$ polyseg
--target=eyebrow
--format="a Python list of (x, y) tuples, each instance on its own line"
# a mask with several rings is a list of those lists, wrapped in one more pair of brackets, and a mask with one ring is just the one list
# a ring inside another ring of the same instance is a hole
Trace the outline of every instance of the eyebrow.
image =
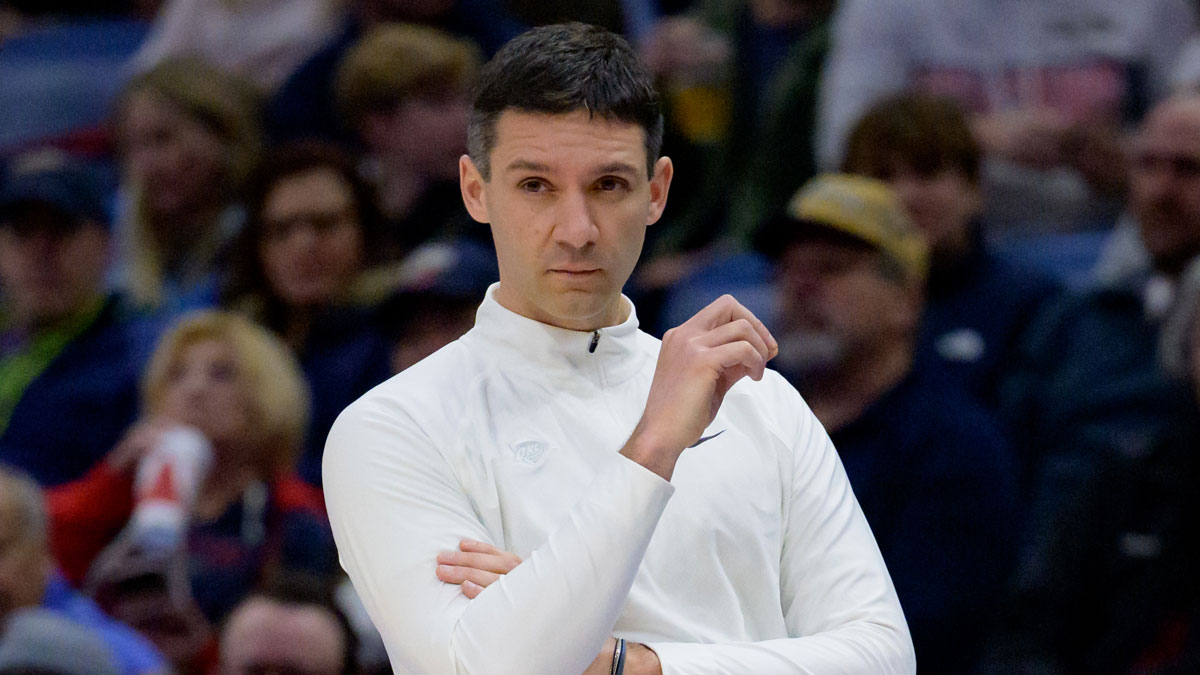
[(518, 170), (539, 173), (550, 173), (550, 167), (544, 164), (522, 159), (516, 159), (505, 167), (505, 171), (514, 171)]
[(624, 162), (614, 162), (600, 167), (596, 173), (605, 174), (626, 174), (632, 177), (638, 177), (641, 173), (636, 167)]
[[(551, 173), (552, 169), (546, 164), (523, 159), (516, 159), (506, 166), (505, 171), (527, 171), (537, 173)], [(599, 167), (593, 173), (600, 174), (622, 174), (634, 177), (639, 177), (639, 170), (631, 164), (624, 162), (613, 162)]]

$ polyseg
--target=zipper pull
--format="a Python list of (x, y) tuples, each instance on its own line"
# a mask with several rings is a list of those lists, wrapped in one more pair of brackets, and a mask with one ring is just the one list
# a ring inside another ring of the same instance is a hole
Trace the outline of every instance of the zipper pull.
[(589, 345), (588, 350), (589, 353), (594, 353), (597, 347), (600, 338), (600, 334), (599, 330), (595, 330)]

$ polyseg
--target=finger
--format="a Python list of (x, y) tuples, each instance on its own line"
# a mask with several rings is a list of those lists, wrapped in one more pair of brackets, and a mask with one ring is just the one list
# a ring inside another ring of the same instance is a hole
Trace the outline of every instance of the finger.
[(459, 547), (460, 551), (469, 552), (495, 554), (502, 554), (506, 552), (490, 544), (476, 540), (465, 538), (459, 542)]
[(739, 319), (713, 329), (696, 337), (701, 345), (711, 348), (724, 344), (740, 341), (750, 342), (761, 355), (763, 359), (769, 359), (769, 348), (760, 335), (753, 327), (750, 322), (744, 319)]
[(761, 338), (768, 348), (768, 358), (773, 358), (778, 352), (778, 344), (762, 321), (730, 295), (723, 295), (692, 317), (685, 325), (693, 325), (707, 331), (727, 323), (741, 319), (748, 321)]
[(501, 577), (500, 575), (490, 572), (467, 567), (444, 565), (438, 565), (436, 571), (437, 578), (445, 583), (456, 584), (461, 584), (466, 581), (471, 581), (485, 588)]
[(507, 573), (520, 564), (520, 560), (503, 553), (499, 554), (487, 554), (447, 551), (438, 554), (436, 561), (440, 564), (472, 568), (502, 574)]
[(765, 370), (765, 360), (751, 344), (743, 341), (726, 344), (713, 348), (709, 351), (710, 356), (715, 362), (717, 370), (723, 375), (727, 372), (737, 367), (743, 367), (748, 375), (755, 380), (760, 380)]
[(485, 588), (469, 580), (465, 580), (460, 586), (462, 593), (470, 599), (476, 598)]

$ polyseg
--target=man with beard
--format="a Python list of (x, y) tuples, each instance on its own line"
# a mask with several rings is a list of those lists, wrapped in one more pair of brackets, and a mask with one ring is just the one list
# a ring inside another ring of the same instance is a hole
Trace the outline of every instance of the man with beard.
[[(1085, 293), (1064, 300), (1032, 329), (1022, 371), (1009, 385), (1008, 407), (1032, 456), (1038, 459), (1025, 537), (1014, 577), (1013, 594), (983, 672), (1127, 672), (1142, 655), (1170, 664), (1173, 646), (1192, 638), (1172, 630), (1159, 611), (1192, 590), (1162, 572), (1181, 559), (1191, 561), (1191, 504), (1175, 498), (1195, 491), (1178, 487), (1179, 477), (1192, 475), (1194, 396), (1184, 378), (1171, 378), (1159, 363), (1171, 336), (1164, 326), (1173, 325), (1194, 306), (1178, 298), (1185, 271), (1200, 259), (1200, 97), (1194, 95), (1162, 101), (1147, 117), (1132, 146), (1129, 211), (1136, 222), (1141, 254), (1127, 256), (1123, 270)], [(1137, 672), (1172, 672), (1164, 665)], [(1172, 527), (1189, 535), (1177, 539)], [(1184, 578), (1193, 578), (1189, 561)], [(1158, 635), (1162, 644), (1147, 646)]]
[(785, 215), (764, 233), (763, 248), (778, 255), (777, 367), (793, 382), (832, 437), (888, 566), (911, 629), (920, 673), (965, 673), (977, 649), (1007, 574), (1015, 503), (1015, 465), (994, 421), (934, 359), (918, 360), (916, 344), (928, 260), (926, 245), (888, 185), (874, 179), (845, 175), (823, 175), (799, 190)]
[(1022, 366), (1004, 387), (1001, 402), (1030, 458), (1041, 464), (1042, 501), (1033, 502), (1034, 528), (1058, 508), (1063, 481), (1072, 481), (1088, 458), (1113, 453), (1131, 458), (1142, 455), (1174, 431), (1190, 412), (1187, 388), (1166, 378), (1158, 364), (1162, 324), (1177, 310), (1176, 291), (1183, 269), (1200, 255), (1200, 96), (1167, 99), (1151, 111), (1132, 145), (1129, 212), (1137, 225), (1135, 246), (1100, 284), (1049, 309), (1031, 329), (1021, 356)]

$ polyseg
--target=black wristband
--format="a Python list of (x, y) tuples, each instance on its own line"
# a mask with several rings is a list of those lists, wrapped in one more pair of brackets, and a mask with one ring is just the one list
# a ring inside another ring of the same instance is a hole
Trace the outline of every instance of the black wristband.
[(619, 654), (615, 666), (614, 675), (623, 675), (623, 671), (626, 655), (626, 641), (623, 639), (619, 639)]

